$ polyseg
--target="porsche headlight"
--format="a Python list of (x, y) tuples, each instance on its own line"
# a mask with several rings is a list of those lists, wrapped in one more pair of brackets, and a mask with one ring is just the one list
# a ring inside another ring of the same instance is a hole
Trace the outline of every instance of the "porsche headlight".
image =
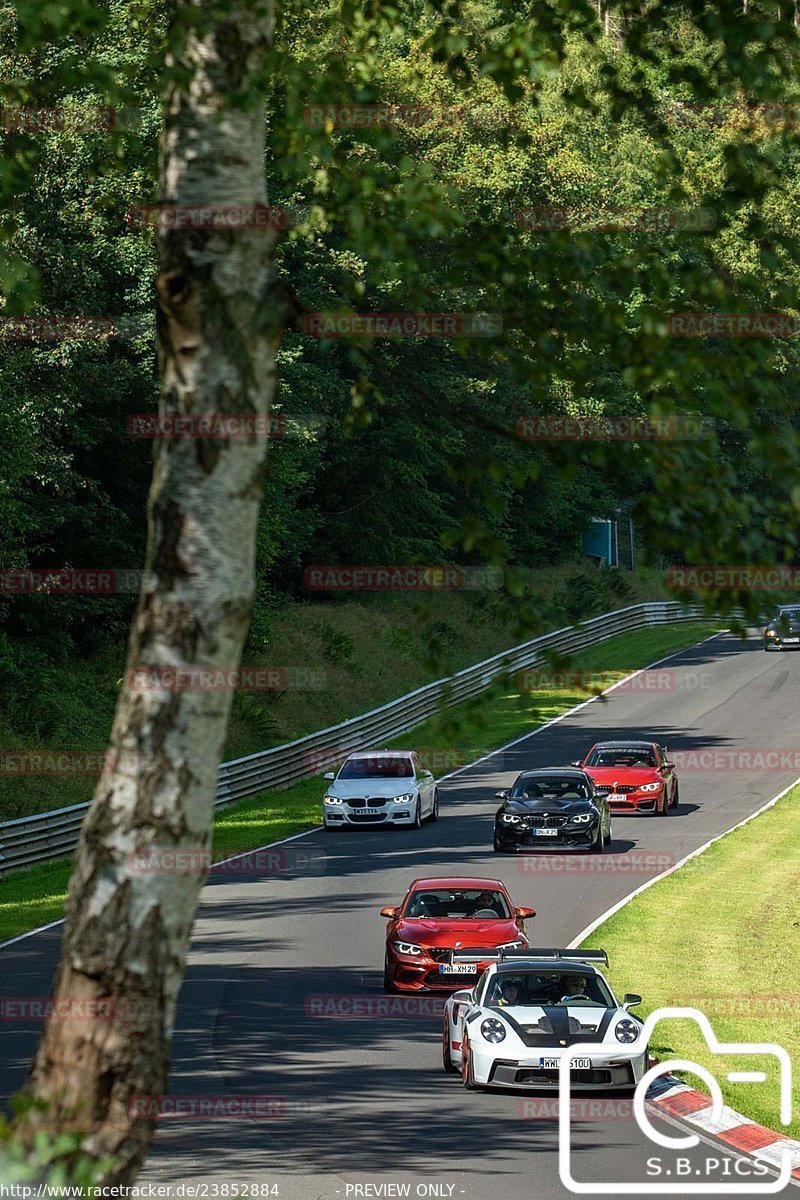
[(590, 812), (588, 813), (581, 813), (570, 818), (570, 822), (574, 824), (579, 823), (587, 823), (591, 821), (594, 815), (594, 814)]
[(502, 821), (507, 824), (514, 824), (519, 823), (520, 819), (518, 815), (503, 813), (501, 816)]
[(413, 793), (407, 793), (393, 798), (393, 803), (407, 803), (412, 801), (416, 798)]
[(637, 1040), (639, 1033), (639, 1027), (635, 1022), (630, 1019), (623, 1019), (616, 1024), (615, 1031), (615, 1035), (618, 1041), (625, 1043), (631, 1043)]
[(327, 805), (341, 805), (344, 801), (340, 798), (332, 796), (325, 796), (323, 802)]
[(488, 1018), (481, 1023), (481, 1035), (488, 1041), (496, 1044), (503, 1041), (506, 1035), (506, 1030), (503, 1022), (495, 1018)]
[(401, 954), (412, 956), (420, 956), (425, 952), (425, 948), (419, 945), (402, 941), (394, 941), (392, 944), (395, 951)]
[(651, 792), (659, 790), (663, 785), (662, 780), (641, 785), (638, 790), (642, 792)]

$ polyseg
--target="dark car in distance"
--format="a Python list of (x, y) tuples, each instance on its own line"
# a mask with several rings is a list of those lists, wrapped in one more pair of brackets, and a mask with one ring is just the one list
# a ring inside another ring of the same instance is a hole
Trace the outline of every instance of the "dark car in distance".
[(781, 605), (776, 608), (774, 615), (766, 626), (764, 633), (764, 651), (775, 649), (781, 650), (788, 646), (793, 647), (800, 647), (800, 605)]
[(494, 835), (494, 851), (499, 852), (515, 852), (533, 849), (580, 849), (596, 852), (604, 852), (611, 840), (611, 821), (609, 804), (585, 771), (573, 768), (540, 768), (522, 772), (509, 790), (497, 791), (496, 796), (503, 801), (495, 816)]

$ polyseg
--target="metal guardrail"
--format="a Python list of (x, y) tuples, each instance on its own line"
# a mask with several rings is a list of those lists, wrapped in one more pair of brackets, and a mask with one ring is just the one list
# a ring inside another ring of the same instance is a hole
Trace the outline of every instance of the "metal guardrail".
[[(284, 787), (300, 779), (310, 777), (355, 750), (379, 747), (436, 714), (441, 708), (455, 705), (488, 689), (496, 678), (540, 663), (545, 650), (567, 653), (580, 650), (613, 636), (641, 627), (675, 623), (703, 615), (699, 606), (684, 606), (674, 601), (639, 603), (544, 635), (425, 686), (369, 712), (278, 747), (220, 765), (215, 806), (221, 808), (265, 790)], [(83, 818), (89, 806), (88, 802), (0, 824), (0, 871), (65, 857), (76, 847)]]

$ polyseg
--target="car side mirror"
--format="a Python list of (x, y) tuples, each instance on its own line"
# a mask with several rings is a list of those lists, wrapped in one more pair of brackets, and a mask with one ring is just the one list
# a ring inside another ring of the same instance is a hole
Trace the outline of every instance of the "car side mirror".
[(674, 761), (664, 759), (663, 764), (664, 768), (669, 769), (674, 769), (676, 765)]
[(335, 772), (327, 772), (322, 776), (326, 780), (335, 780), (336, 776)]
[(642, 997), (637, 994), (625, 994), (623, 998), (623, 1009), (626, 1011), (641, 1004), (642, 1002)]
[(496, 799), (497, 798), (503, 800), (507, 799), (509, 795), (509, 790), (499, 790), (494, 793)]
[(581, 760), (573, 760), (570, 764), (571, 766), (581, 768), (582, 764)]
[(525, 906), (518, 906), (514, 908), (516, 917), (523, 920), (537, 916), (533, 908)]
[(397, 917), (399, 910), (397, 906), (387, 906), (380, 909), (380, 916), (387, 918), (393, 918)]

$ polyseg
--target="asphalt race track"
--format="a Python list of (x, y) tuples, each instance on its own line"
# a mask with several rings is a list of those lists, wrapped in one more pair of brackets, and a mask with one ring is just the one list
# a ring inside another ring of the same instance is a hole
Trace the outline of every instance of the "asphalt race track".
[[(442, 820), (415, 831), (313, 832), (285, 848), (298, 858), (290, 870), (216, 874), (204, 891), (177, 1018), (171, 1093), (181, 1097), (231, 1096), (272, 1098), (269, 1118), (164, 1119), (141, 1182), (274, 1183), (287, 1200), (403, 1195), (505, 1200), (567, 1196), (558, 1175), (558, 1121), (541, 1113), (542, 1093), (469, 1093), (440, 1067), (440, 1002), (429, 1001), (421, 1015), (352, 1015), (352, 1003), (381, 1000), (384, 924), (377, 909), (399, 901), (409, 880), (423, 874), (477, 874), (503, 878), (517, 904), (531, 904), (539, 914), (527, 927), (533, 946), (565, 946), (595, 918), (661, 870), (746, 817), (792, 782), (798, 771), (682, 770), (680, 808), (665, 818), (615, 818), (612, 849), (589, 870), (555, 870), (543, 854), (515, 858), (491, 852), (494, 793), (524, 768), (570, 762), (598, 738), (618, 735), (655, 738), (675, 751), (790, 748), (796, 745), (800, 655), (764, 653), (756, 639), (744, 644), (725, 635), (671, 658), (674, 686), (651, 691), (620, 688), (604, 703), (595, 702), (441, 784)], [(616, 1115), (576, 1123), (573, 1174), (582, 1181), (645, 1181), (646, 1158), (661, 1154), (665, 1171), (677, 1154), (649, 1143), (633, 1121)], [(0, 950), (3, 996), (47, 996), (58, 952), (59, 927)], [(37, 1035), (35, 1023), (0, 1022), (0, 1093), (5, 1098), (20, 1085)], [(694, 1163), (727, 1154), (719, 1142), (680, 1152)], [(314, 1012), (332, 994), (342, 1015), (320, 1016)], [(386, 1188), (387, 1184), (409, 1184), (409, 1191)], [(646, 996), (647, 978), (634, 984)], [(654, 1195), (647, 1181), (640, 1194)]]

